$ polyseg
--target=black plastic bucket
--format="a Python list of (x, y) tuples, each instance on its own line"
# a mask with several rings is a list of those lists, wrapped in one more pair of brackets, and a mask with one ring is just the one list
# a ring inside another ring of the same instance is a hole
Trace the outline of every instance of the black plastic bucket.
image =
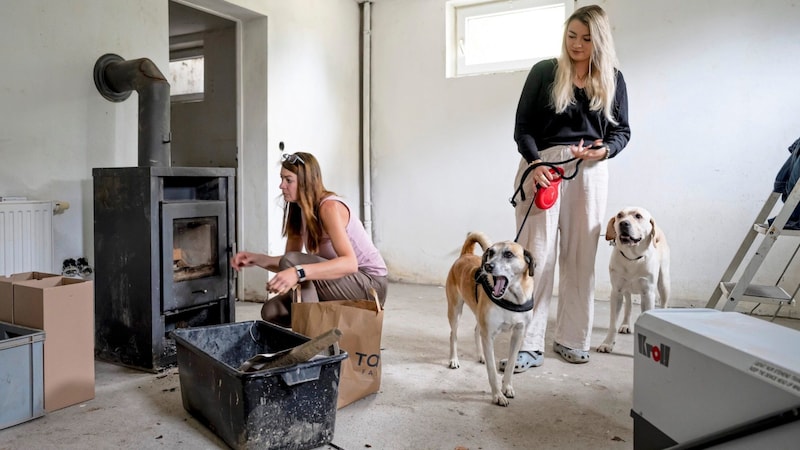
[(310, 449), (330, 443), (333, 438), (341, 363), (348, 355), (343, 351), (333, 356), (317, 356), (308, 362), (288, 367), (249, 373), (239, 371), (238, 367), (249, 358), (260, 353), (272, 353), (291, 348), (308, 341), (307, 337), (263, 321), (249, 321), (236, 323), (174, 330), (171, 334), (176, 343), (181, 393), (184, 408), (213, 431), (229, 445), (237, 449), (271, 448), (292, 449)]

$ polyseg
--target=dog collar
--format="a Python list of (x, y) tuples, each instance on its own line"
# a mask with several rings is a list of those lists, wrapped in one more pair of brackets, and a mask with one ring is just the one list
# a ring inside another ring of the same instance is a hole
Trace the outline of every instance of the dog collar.
[(489, 285), (486, 273), (479, 268), (475, 271), (474, 278), (476, 283), (475, 294), (477, 302), (477, 286), (480, 284), (490, 300), (498, 306), (504, 309), (514, 312), (526, 312), (532, 310), (534, 305), (534, 301), (533, 297), (523, 304), (518, 304), (502, 299), (496, 299), (492, 293), (492, 289)]
[(620, 250), (620, 254), (628, 260), (633, 261), (635, 261), (643, 258), (645, 256), (643, 255), (633, 259), (629, 258)]

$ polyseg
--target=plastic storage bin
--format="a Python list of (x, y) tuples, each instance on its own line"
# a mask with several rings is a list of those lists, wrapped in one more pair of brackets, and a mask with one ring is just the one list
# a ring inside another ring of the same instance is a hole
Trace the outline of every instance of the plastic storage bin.
[(245, 373), (237, 369), (243, 362), (258, 353), (273, 353), (294, 347), (308, 341), (308, 337), (262, 321), (249, 321), (236, 323), (174, 330), (171, 334), (176, 343), (181, 395), (184, 408), (213, 431), (230, 446), (236, 449), (274, 448), (291, 449), (310, 449), (330, 443), (333, 438), (341, 363), (348, 355), (343, 351), (333, 356), (318, 356), (305, 363), (259, 372)]
[(43, 331), (0, 322), (0, 430), (44, 415), (43, 348), (45, 335)]

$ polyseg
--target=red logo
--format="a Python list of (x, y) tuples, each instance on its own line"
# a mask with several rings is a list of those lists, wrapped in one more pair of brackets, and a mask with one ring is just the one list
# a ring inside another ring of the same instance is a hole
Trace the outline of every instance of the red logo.
[(670, 347), (664, 344), (653, 345), (647, 342), (646, 336), (639, 333), (637, 334), (638, 346), (638, 352), (642, 355), (649, 358), (665, 367), (669, 365)]

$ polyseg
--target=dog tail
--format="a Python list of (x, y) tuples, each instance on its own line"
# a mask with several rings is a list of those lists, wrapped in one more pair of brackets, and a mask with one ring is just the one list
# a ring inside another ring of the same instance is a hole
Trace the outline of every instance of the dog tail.
[(484, 252), (491, 244), (488, 238), (484, 233), (480, 232), (470, 232), (467, 236), (462, 248), (460, 255), (470, 254), (474, 254), (474, 245), (478, 243)]

